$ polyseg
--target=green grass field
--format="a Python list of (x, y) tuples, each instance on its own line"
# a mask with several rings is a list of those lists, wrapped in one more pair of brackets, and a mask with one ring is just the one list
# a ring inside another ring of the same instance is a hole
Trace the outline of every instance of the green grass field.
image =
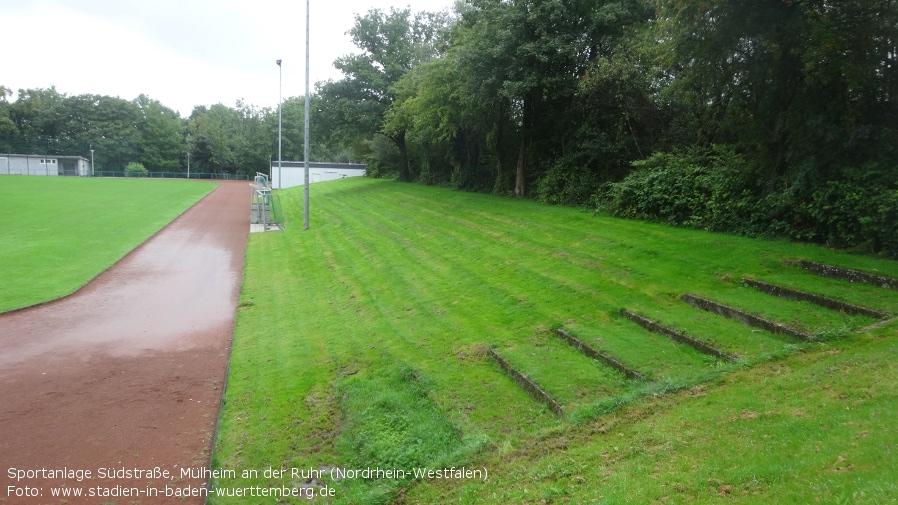
[[(357, 178), (312, 185), (312, 230), (295, 226), (285, 232), (251, 235), (224, 406), (212, 466), (250, 473), (234, 479), (214, 479), (215, 490), (265, 486), (293, 489), (328, 484), (336, 503), (682, 503), (733, 501), (743, 503), (891, 503), (898, 499), (898, 341), (894, 322), (873, 331), (858, 331), (874, 321), (762, 294), (740, 282), (745, 275), (898, 314), (898, 292), (822, 278), (783, 263), (785, 258), (801, 258), (898, 277), (898, 263), (797, 244), (749, 239), (595, 216), (582, 211), (443, 189)], [(300, 476), (265, 477), (264, 469), (461, 467), (487, 469), (488, 479), (347, 479), (309, 483)], [(679, 299), (684, 292), (699, 295), (802, 329), (820, 341), (805, 344), (690, 307)], [(641, 314), (740, 357), (732, 362), (714, 358), (645, 330), (619, 315), (622, 308)], [(582, 355), (552, 333), (561, 326), (645, 375), (647, 381), (632, 380)], [(486, 352), (490, 346), (562, 404), (567, 415), (561, 419), (507, 377)], [(302, 189), (281, 193), (290, 222), (300, 223)], [(210, 503), (260, 503), (259, 499), (210, 498)], [(280, 503), (305, 503), (291, 497)]]
[(92, 179), (51, 177), (28, 177), (0, 176), (0, 215), (4, 219), (0, 231), (0, 287), (0, 312), (21, 308), (62, 297), (75, 291), (113, 264), (192, 205), (215, 187), (213, 183), (203, 182), (158, 180)]

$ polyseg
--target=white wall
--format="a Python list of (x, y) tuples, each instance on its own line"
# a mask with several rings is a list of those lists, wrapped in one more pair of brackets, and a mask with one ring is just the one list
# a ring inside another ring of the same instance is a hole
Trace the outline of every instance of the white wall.
[[(304, 167), (283, 166), (279, 169), (275, 161), (272, 167), (271, 187), (274, 189), (283, 189), (296, 186), (303, 186), (305, 183), (304, 172)], [(353, 177), (364, 176), (365, 172), (364, 169), (354, 168), (329, 168), (315, 167), (310, 165), (309, 172), (310, 183), (321, 182), (348, 177)], [(281, 177), (283, 182), (281, 186)]]
[[(60, 170), (62, 170), (63, 162), (57, 157), (50, 155), (30, 155), (4, 154), (0, 159), (0, 175), (25, 175), (48, 176), (60, 176)], [(77, 175), (82, 176), (92, 176), (89, 160), (83, 158), (69, 157), (64, 157), (69, 163), (72, 159), (76, 159), (77, 169)]]
[(79, 176), (85, 177), (93, 175), (89, 160), (83, 159), (78, 161), (78, 172)]

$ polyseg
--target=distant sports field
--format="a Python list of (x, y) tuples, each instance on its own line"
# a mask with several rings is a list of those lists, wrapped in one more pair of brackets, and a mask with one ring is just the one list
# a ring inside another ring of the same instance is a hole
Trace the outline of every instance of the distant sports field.
[(0, 181), (0, 259), (0, 312), (16, 309), (55, 299), (72, 293), (118, 260), (211, 191), (216, 185), (208, 182), (162, 180), (142, 180), (21, 176), (1, 176)]
[[(898, 406), (898, 325), (886, 322), (898, 313), (898, 290), (823, 277), (796, 265), (797, 258), (896, 278), (898, 263), (787, 242), (750, 239), (597, 216), (581, 210), (417, 185), (357, 178), (312, 185), (311, 230), (251, 235), (226, 395), (212, 466), (238, 472), (236, 478), (213, 479), (221, 493), (254, 486), (320, 490), (325, 483), (308, 475), (333, 469), (381, 469), (382, 473), (327, 483), (340, 503), (690, 503), (699, 502), (780, 503), (890, 501), (896, 498)], [(795, 330), (797, 337), (753, 327), (685, 303), (686, 294), (722, 304)], [(755, 280), (880, 311), (864, 315), (769, 295), (749, 284)], [(558, 337), (560, 328), (642, 376), (631, 378)], [(705, 345), (704, 351), (648, 330), (624, 315), (625, 310)], [(487, 480), (449, 473), (404, 476), (387, 470), (462, 468), (488, 470)], [(552, 409), (499, 366), (499, 359), (544, 391), (560, 408)], [(301, 222), (302, 188), (282, 192), (288, 222)], [(244, 474), (243, 469), (299, 468), (297, 476)], [(211, 496), (210, 503), (252, 503), (256, 501)]]

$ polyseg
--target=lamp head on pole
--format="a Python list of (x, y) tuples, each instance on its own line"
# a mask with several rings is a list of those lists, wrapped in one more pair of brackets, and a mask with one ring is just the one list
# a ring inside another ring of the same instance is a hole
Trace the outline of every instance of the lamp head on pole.
[(279, 59), (275, 61), (280, 68), (282, 62), (282, 61), (283, 60)]

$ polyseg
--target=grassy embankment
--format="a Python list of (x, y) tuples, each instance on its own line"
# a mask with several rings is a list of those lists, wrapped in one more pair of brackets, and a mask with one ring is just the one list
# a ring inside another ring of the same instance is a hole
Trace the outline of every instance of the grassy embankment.
[(75, 291), (113, 264), (216, 187), (208, 182), (157, 180), (95, 179), (23, 176), (0, 176), (0, 215), (4, 219), (0, 231), (0, 287), (0, 312), (21, 308), (62, 297)]
[[(898, 263), (783, 242), (756, 240), (595, 216), (577, 210), (429, 187), (360, 179), (312, 185), (312, 229), (251, 236), (227, 390), (213, 461), (215, 468), (259, 471), (259, 477), (214, 480), (217, 487), (330, 485), (338, 502), (477, 503), (587, 503), (714, 502), (722, 499), (749, 503), (870, 500), (873, 504), (898, 498), (898, 366), (895, 322), (873, 331), (858, 331), (875, 320), (775, 298), (741, 284), (744, 276), (897, 313), (898, 292), (823, 278), (782, 262), (797, 257), (898, 277)], [(347, 480), (318, 483), (288, 476), (264, 478), (265, 468), (401, 468), (454, 466), (488, 469), (489, 480)], [(684, 292), (719, 301), (801, 329), (818, 341), (806, 344), (695, 309), (680, 300)], [(622, 308), (644, 315), (740, 357), (734, 361), (716, 359), (647, 331), (619, 315)], [(560, 419), (511, 381), (487, 354), (489, 345), (563, 405), (566, 415)], [(551, 332), (562, 326), (646, 376), (646, 381), (632, 380), (579, 353)], [(302, 193), (300, 188), (283, 192), (286, 213), (300, 223)], [(256, 503), (259, 499), (213, 499), (211, 503)]]

